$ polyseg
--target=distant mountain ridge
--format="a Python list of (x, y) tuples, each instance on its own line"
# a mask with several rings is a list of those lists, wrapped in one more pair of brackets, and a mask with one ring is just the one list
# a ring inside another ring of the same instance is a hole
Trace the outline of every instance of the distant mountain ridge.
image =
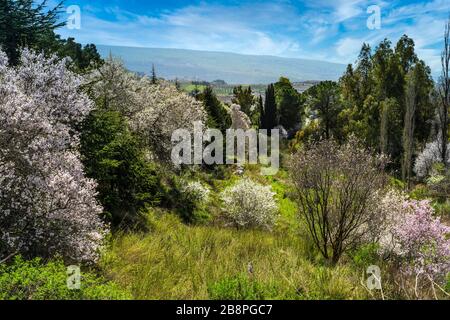
[(123, 60), (128, 69), (137, 72), (149, 74), (154, 63), (158, 75), (168, 79), (198, 80), (213, 81), (219, 79), (223, 80), (230, 84), (265, 84), (277, 81), (281, 75), (287, 77), (292, 81), (323, 80), (336, 80), (345, 72), (345, 65), (321, 61), (292, 58), (285, 58), (273, 56), (245, 55), (232, 53), (178, 49), (144, 48), (98, 45), (98, 51), (104, 58), (110, 54)]

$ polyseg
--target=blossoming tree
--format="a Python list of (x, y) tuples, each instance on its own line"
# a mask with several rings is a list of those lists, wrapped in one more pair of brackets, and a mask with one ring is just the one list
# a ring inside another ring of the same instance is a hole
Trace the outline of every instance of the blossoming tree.
[(78, 135), (74, 129), (91, 110), (92, 104), (88, 97), (78, 91), (83, 79), (66, 69), (66, 60), (59, 60), (55, 57), (49, 58), (26, 49), (22, 52), (19, 66), (15, 68), (8, 67), (5, 54), (0, 51), (0, 260), (11, 254), (19, 253), (27, 257), (60, 255), (71, 261), (90, 262), (95, 261), (107, 229), (98, 216), (102, 209), (97, 203), (95, 197), (95, 181), (85, 178), (82, 165), (76, 150), (78, 146)]
[(142, 137), (154, 156), (162, 160), (169, 160), (172, 146), (171, 136), (176, 129), (186, 129), (192, 132), (194, 122), (206, 123), (207, 114), (203, 104), (185, 93), (179, 91), (174, 85), (164, 81), (153, 83), (149, 77), (141, 77), (126, 70), (120, 61), (110, 58), (103, 66), (90, 75), (90, 90), (94, 99), (106, 109), (119, 111), (128, 118), (131, 129)]

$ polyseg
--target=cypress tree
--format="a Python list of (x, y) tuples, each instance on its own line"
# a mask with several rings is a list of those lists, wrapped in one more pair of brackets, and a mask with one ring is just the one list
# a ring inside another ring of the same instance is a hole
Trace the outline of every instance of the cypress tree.
[(152, 72), (151, 83), (153, 84), (157, 84), (157, 78), (154, 64), (152, 64)]
[(260, 94), (258, 102), (259, 116), (259, 126), (261, 129), (265, 127), (265, 113), (263, 100), (261, 95)]
[(264, 125), (262, 129), (265, 129), (270, 130), (274, 128), (278, 125), (277, 116), (277, 109), (275, 97), (275, 89), (273, 84), (270, 84), (267, 89), (266, 92), (266, 97), (264, 105), (264, 119), (263, 123)]
[(209, 128), (215, 128), (220, 130), (224, 132), (231, 127), (231, 118), (223, 105), (219, 100), (209, 85), (204, 89), (203, 93), (199, 94), (198, 100), (202, 101), (208, 114), (208, 121), (207, 123)]

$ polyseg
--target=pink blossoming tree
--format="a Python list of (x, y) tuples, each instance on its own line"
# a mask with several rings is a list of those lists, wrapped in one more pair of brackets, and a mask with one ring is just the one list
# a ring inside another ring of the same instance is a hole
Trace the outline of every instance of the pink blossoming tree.
[(441, 281), (450, 271), (450, 241), (446, 236), (450, 232), (450, 228), (441, 223), (440, 219), (432, 217), (434, 212), (428, 200), (422, 201), (416, 201), (408, 200), (403, 203), (403, 207), (405, 214), (397, 223), (393, 229), (393, 234), (397, 241), (399, 246), (399, 253), (402, 263), (402, 272), (413, 276), (423, 275), (428, 277), (434, 281)]

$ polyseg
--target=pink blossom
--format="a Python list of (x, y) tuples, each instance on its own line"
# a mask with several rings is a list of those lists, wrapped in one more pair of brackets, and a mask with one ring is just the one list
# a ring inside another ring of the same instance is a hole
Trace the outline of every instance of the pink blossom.
[(407, 200), (403, 202), (403, 209), (407, 213), (398, 222), (393, 229), (393, 233), (399, 244), (401, 258), (404, 272), (408, 274), (425, 274), (435, 279), (444, 277), (450, 270), (450, 241), (446, 236), (450, 232), (450, 228), (441, 223), (440, 219), (433, 217), (434, 212), (428, 200), (420, 201)]

